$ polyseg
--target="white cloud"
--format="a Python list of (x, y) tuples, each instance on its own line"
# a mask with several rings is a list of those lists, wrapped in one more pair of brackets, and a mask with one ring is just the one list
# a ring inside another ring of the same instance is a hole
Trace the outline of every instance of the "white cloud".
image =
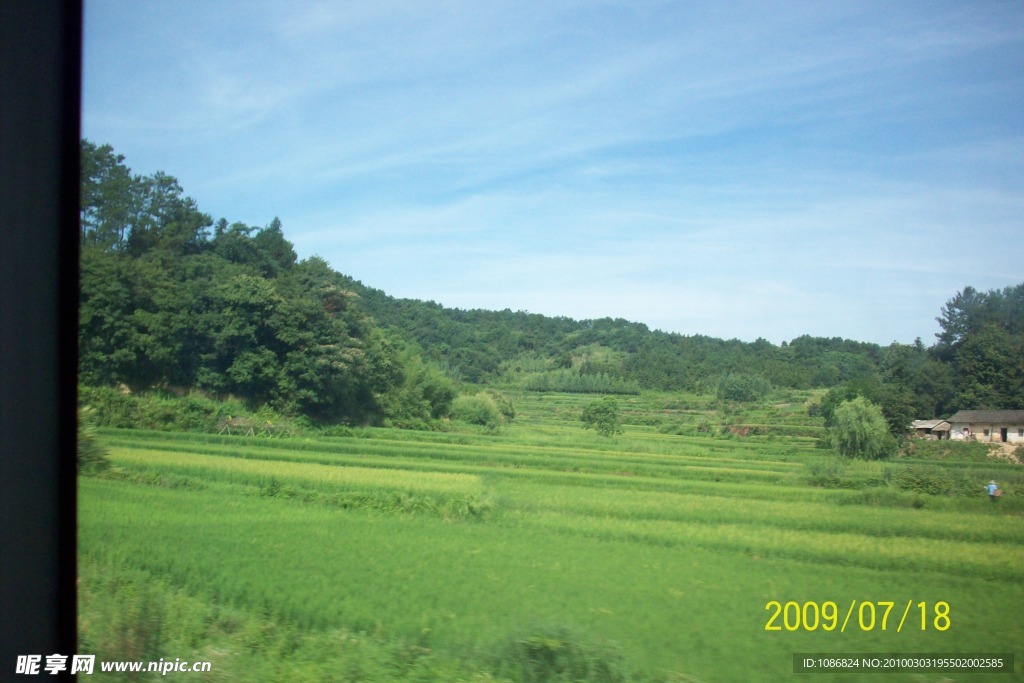
[(301, 255), (320, 253), (337, 268), (389, 293), (466, 306), (522, 308), (572, 317), (620, 316), (679, 331), (780, 340), (807, 332), (877, 340), (927, 338), (939, 306), (967, 283), (985, 289), (1019, 280), (1024, 206), (1024, 96), (1019, 87), (1022, 7), (996, 2), (977, 5), (762, 3), (723, 4), (532, 2), (209, 2), (184, 5), (93, 0), (86, 5), (85, 135), (114, 145), (137, 172), (168, 171), (212, 215), (262, 225), (278, 214)]

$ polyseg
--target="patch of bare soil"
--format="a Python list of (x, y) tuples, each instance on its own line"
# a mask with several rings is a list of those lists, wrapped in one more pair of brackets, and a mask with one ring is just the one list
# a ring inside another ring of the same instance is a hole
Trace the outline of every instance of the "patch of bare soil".
[(992, 444), (990, 453), (991, 457), (1001, 459), (1016, 464), (1024, 464), (1022, 460), (1024, 457), (1024, 445), (1009, 443)]

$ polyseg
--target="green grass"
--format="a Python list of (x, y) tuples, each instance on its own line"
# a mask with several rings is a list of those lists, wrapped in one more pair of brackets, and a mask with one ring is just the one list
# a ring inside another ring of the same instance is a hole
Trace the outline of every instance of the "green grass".
[[(354, 429), (350, 437), (275, 439), (103, 430), (114, 466), (109, 477), (80, 479), (81, 620), (83, 640), (103, 656), (208, 658), (221, 668), (212, 680), (446, 680), (773, 681), (790, 679), (793, 652), (1016, 652), (1020, 679), (1024, 622), (1015, 606), (1024, 604), (1024, 524), (1015, 494), (993, 506), (984, 495), (936, 496), (879, 488), (824, 488), (808, 485), (808, 466), (832, 459), (802, 438), (768, 434), (728, 439), (658, 432), (657, 420), (690, 420), (696, 402), (652, 394), (621, 399), (633, 418), (622, 437), (606, 438), (583, 431), (577, 417), (587, 395), (516, 395), (517, 419), (495, 436), (472, 431), (410, 432), (393, 429)], [(766, 632), (771, 601), (834, 601), (845, 609), (853, 600), (949, 602), (952, 628), (825, 631)], [(845, 476), (879, 479), (921, 462), (847, 465)], [(946, 464), (968, 479), (993, 467), (1008, 479), (1020, 472), (986, 460)], [(761, 409), (800, 424), (800, 410), (792, 404)], [(160, 623), (146, 631), (146, 613), (158, 613)], [(945, 680), (939, 674), (905, 680)]]

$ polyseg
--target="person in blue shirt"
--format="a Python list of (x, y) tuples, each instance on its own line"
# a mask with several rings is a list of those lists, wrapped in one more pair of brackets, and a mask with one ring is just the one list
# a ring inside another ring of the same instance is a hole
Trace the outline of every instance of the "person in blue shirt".
[(997, 493), (999, 489), (995, 481), (991, 480), (989, 484), (986, 487), (990, 499), (993, 503), (997, 501)]

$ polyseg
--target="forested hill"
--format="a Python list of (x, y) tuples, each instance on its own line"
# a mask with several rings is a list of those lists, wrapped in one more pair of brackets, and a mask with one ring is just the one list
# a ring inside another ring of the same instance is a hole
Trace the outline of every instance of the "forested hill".
[(278, 220), (263, 228), (210, 220), (183, 191), (174, 178), (159, 172), (152, 176), (133, 175), (111, 148), (82, 141), (81, 270), (79, 313), (79, 378), (87, 386), (122, 385), (134, 391), (199, 389), (210, 395), (239, 397), (253, 407), (267, 405), (285, 414), (303, 415), (317, 422), (370, 422), (388, 418), (403, 421), (427, 420), (446, 413), (456, 393), (450, 380), (385, 334), (361, 306), (340, 275), (318, 257), (299, 261)]
[(432, 302), (396, 298), (346, 277), (347, 286), (359, 295), (362, 305), (379, 323), (421, 349), (422, 355), (451, 375), (468, 381), (511, 383), (527, 388), (630, 393), (644, 388), (711, 392), (744, 401), (764, 394), (772, 388), (832, 388), (825, 404), (862, 395), (881, 405), (895, 432), (912, 420), (951, 414), (961, 408), (1019, 408), (1024, 406), (1024, 284), (983, 293), (967, 286), (946, 303), (937, 319), (942, 330), (933, 345), (893, 343), (887, 347), (838, 338), (800, 337), (777, 346), (762, 339), (750, 343), (698, 335), (689, 336), (649, 329), (646, 325), (621, 319), (576, 320), (524, 312), (451, 309)]
[(717, 381), (724, 374), (757, 375), (778, 386), (798, 388), (830, 387), (847, 380), (869, 377), (876, 373), (883, 349), (877, 345), (835, 338), (800, 337), (778, 347), (762, 339), (751, 343), (696, 335), (690, 336), (651, 330), (641, 323), (618, 319), (575, 320), (525, 312), (451, 309), (432, 302), (395, 298), (348, 278), (348, 287), (359, 294), (364, 307), (378, 322), (420, 346), (425, 356), (472, 382), (492, 380), (518, 368), (574, 369), (584, 374), (603, 374), (630, 381), (641, 387), (675, 390), (695, 390)]
[(985, 293), (966, 288), (947, 303), (939, 319), (943, 332), (934, 346), (894, 344), (887, 347), (847, 340), (801, 337), (781, 345), (666, 333), (621, 319), (576, 320), (521, 312), (448, 309), (432, 302), (393, 298), (331, 269), (321, 257), (299, 260), (278, 219), (263, 227), (211, 220), (169, 175), (135, 176), (112, 148), (82, 141), (81, 285), (79, 353), (81, 382), (94, 386), (126, 385), (136, 391), (154, 388), (197, 388), (216, 396), (228, 395), (319, 421), (429, 420), (446, 414), (461, 382), (500, 384), (524, 389), (632, 393), (645, 389), (715, 391), (723, 398), (746, 400), (780, 388), (840, 387), (834, 395), (864, 394), (884, 406), (890, 416), (928, 417), (958, 408), (1020, 408), (1024, 403), (1024, 285)]

